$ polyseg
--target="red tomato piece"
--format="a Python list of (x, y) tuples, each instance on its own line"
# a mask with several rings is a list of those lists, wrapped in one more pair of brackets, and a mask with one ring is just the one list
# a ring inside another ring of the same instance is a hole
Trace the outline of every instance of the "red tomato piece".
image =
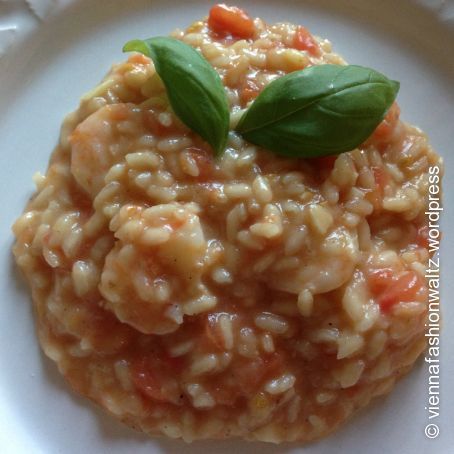
[(317, 158), (313, 158), (312, 157), (311, 162), (315, 163), (317, 167), (330, 170), (334, 167), (334, 164), (337, 158), (337, 154), (333, 156), (325, 156)]
[(157, 376), (156, 371), (157, 367), (147, 358), (141, 358), (140, 360), (132, 364), (131, 371), (131, 375), (133, 383), (138, 389), (142, 393), (146, 396), (154, 400), (161, 402), (166, 402), (169, 400), (166, 396), (162, 388), (161, 383)]
[(377, 301), (383, 311), (387, 311), (394, 305), (400, 302), (410, 302), (415, 298), (418, 292), (424, 284), (420, 276), (413, 271), (408, 271), (392, 282), (390, 286), (386, 288), (382, 294), (378, 297)]
[(250, 101), (256, 98), (260, 92), (260, 88), (258, 87), (254, 81), (248, 79), (242, 84), (242, 88), (240, 90), (240, 98), (243, 104), (244, 105), (245, 105)]
[(372, 203), (375, 211), (380, 211), (384, 194), (385, 188), (389, 182), (390, 178), (386, 171), (382, 168), (378, 167), (371, 167), (374, 176), (375, 182), (375, 189), (366, 193), (366, 199), (371, 203)]
[(166, 393), (165, 385), (167, 382), (167, 377), (172, 377), (181, 372), (184, 366), (184, 359), (179, 357), (175, 358), (165, 355), (163, 357), (153, 356), (142, 357), (137, 360), (132, 362), (131, 367), (131, 377), (134, 384), (139, 391), (146, 396), (156, 401), (163, 402), (172, 402), (172, 398)]
[(222, 34), (230, 34), (239, 38), (247, 39), (253, 37), (255, 30), (254, 22), (245, 11), (237, 7), (231, 7), (224, 4), (217, 4), (211, 8), (209, 15), (208, 22), (209, 27), (215, 32)]
[(377, 189), (381, 197), (382, 195), (383, 197), (385, 187), (386, 187), (389, 182), (390, 178), (388, 174), (383, 168), (379, 167), (372, 167)]
[(199, 170), (199, 174), (196, 178), (200, 180), (207, 180), (213, 177), (213, 173), (215, 168), (214, 163), (213, 154), (208, 152), (202, 148), (198, 147), (191, 147), (186, 151), (196, 163)]
[(392, 281), (393, 277), (393, 270), (389, 268), (382, 269), (374, 269), (368, 272), (367, 280), (370, 291), (376, 295), (383, 291), (389, 286)]
[(293, 42), (293, 47), (298, 50), (307, 51), (311, 55), (318, 58), (321, 54), (321, 50), (316, 40), (306, 28), (302, 26), (299, 26), (295, 34)]
[(386, 114), (382, 121), (377, 127), (372, 135), (372, 139), (378, 142), (386, 142), (390, 139), (393, 132), (399, 120), (400, 112), (400, 108), (398, 104), (394, 102)]

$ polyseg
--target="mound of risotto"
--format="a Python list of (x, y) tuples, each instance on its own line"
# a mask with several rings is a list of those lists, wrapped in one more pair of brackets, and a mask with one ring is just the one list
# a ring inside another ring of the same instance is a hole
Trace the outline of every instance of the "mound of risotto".
[[(420, 130), (399, 120), (399, 107), (395, 102), (368, 140), (356, 149), (334, 156), (311, 159), (283, 157), (245, 141), (232, 127), (225, 152), (216, 158), (208, 144), (181, 122), (170, 107), (166, 90), (150, 58), (137, 53), (113, 68), (99, 86), (82, 97), (79, 108), (64, 120), (59, 142), (45, 175), (35, 175), (37, 191), (16, 223), (14, 254), (32, 289), (40, 344), (76, 392), (92, 399), (121, 421), (145, 433), (187, 440), (236, 437), (273, 442), (314, 440), (331, 432), (372, 399), (388, 393), (399, 378), (407, 372), (425, 348), (425, 322), (428, 306), (425, 270), (429, 255), (425, 215), (430, 167), (442, 169), (442, 162)], [(228, 98), (232, 126), (246, 108), (272, 80), (293, 71), (320, 64), (346, 64), (326, 40), (313, 36), (303, 27), (285, 23), (271, 25), (248, 16), (244, 11), (219, 5), (212, 9), (209, 17), (171, 35), (199, 50), (221, 77)]]

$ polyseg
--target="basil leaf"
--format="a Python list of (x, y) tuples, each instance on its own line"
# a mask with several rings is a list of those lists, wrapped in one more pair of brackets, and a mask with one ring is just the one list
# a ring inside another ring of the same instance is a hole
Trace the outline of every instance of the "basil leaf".
[(123, 48), (124, 52), (134, 51), (141, 52), (152, 59), (156, 69), (166, 88), (168, 97), (173, 110), (183, 123), (197, 133), (211, 145), (217, 155), (222, 153), (226, 146), (229, 127), (229, 108), (226, 94), (221, 80), (217, 72), (199, 52), (190, 46), (174, 38), (156, 37), (145, 40), (134, 40), (127, 42)]
[(399, 88), (399, 82), (390, 80), (380, 73), (372, 69), (359, 66), (318, 65), (288, 74), (270, 83), (256, 99), (242, 117), (236, 129), (248, 141), (280, 154), (295, 157), (313, 157), (336, 154), (354, 149), (368, 138), (384, 117), (387, 111), (395, 99)]

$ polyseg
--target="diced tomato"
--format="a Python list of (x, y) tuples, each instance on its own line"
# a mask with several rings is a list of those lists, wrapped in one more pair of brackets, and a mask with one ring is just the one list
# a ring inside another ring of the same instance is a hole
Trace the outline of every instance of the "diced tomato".
[(375, 212), (379, 212), (382, 206), (382, 201), (384, 194), (385, 188), (389, 182), (390, 178), (386, 171), (382, 168), (378, 167), (371, 167), (374, 176), (375, 182), (375, 187), (373, 190), (366, 192), (366, 198), (373, 206)]
[(316, 40), (306, 28), (302, 26), (299, 26), (295, 34), (293, 42), (293, 47), (298, 50), (307, 51), (311, 55), (318, 58), (321, 54), (321, 50)]
[(374, 269), (370, 271), (367, 276), (367, 281), (370, 289), (372, 293), (376, 295), (382, 292), (389, 286), (392, 281), (393, 277), (393, 270), (389, 268), (382, 269)]
[(379, 167), (372, 167), (377, 189), (381, 197), (383, 197), (385, 188), (389, 182), (390, 178), (388, 174), (383, 168)]
[(398, 122), (400, 114), (400, 108), (398, 104), (394, 102), (386, 114), (383, 120), (377, 127), (372, 135), (372, 140), (379, 142), (385, 142), (389, 141), (396, 126)]
[(160, 382), (157, 378), (155, 371), (151, 365), (146, 359), (143, 359), (137, 363), (133, 364), (131, 371), (132, 380), (135, 386), (144, 394), (154, 400), (162, 402), (167, 402), (168, 400), (164, 393)]
[(317, 167), (330, 170), (334, 167), (335, 162), (337, 158), (337, 154), (333, 156), (325, 156), (311, 159), (311, 162), (315, 163)]
[(418, 229), (416, 242), (420, 247), (427, 248), (429, 247), (429, 228), (427, 225), (423, 225)]
[(242, 86), (240, 90), (240, 99), (243, 105), (245, 105), (250, 101), (256, 98), (260, 92), (260, 88), (257, 86), (255, 82), (249, 79), (246, 79)]
[(247, 39), (253, 37), (255, 30), (254, 22), (245, 11), (237, 7), (231, 7), (224, 4), (217, 4), (211, 8), (208, 20), (208, 25), (214, 32), (222, 34), (230, 34), (239, 38)]
[(173, 357), (166, 355), (165, 356), (162, 360), (164, 362), (165, 366), (167, 372), (172, 375), (181, 373), (184, 368), (185, 364), (185, 358), (181, 356), (177, 357)]
[(213, 178), (214, 167), (215, 169), (214, 163), (213, 154), (208, 152), (204, 149), (200, 147), (191, 147), (185, 151), (192, 157), (196, 163), (199, 170), (199, 174), (196, 178), (200, 180), (207, 180)]
[(166, 377), (170, 377), (181, 372), (185, 361), (181, 358), (174, 358), (167, 356), (161, 358), (157, 356), (149, 356), (147, 357), (142, 357), (137, 360), (132, 362), (131, 367), (131, 377), (134, 384), (139, 391), (146, 396), (154, 400), (161, 402), (172, 402), (171, 398), (166, 391), (164, 386), (167, 382)]
[(394, 305), (400, 302), (409, 302), (413, 300), (424, 285), (422, 278), (418, 274), (413, 271), (407, 271), (389, 285), (378, 298), (377, 301), (383, 311), (387, 311)]

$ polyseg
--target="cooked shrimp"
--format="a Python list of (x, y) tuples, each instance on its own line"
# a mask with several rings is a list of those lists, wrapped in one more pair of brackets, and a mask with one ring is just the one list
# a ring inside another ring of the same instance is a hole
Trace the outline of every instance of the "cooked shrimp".
[(131, 132), (136, 135), (141, 133), (145, 134), (146, 130), (142, 121), (143, 111), (133, 104), (114, 104), (105, 106), (88, 117), (76, 128), (70, 138), (71, 150), (71, 172), (80, 186), (91, 195), (95, 197), (104, 185), (104, 178), (108, 170), (115, 164), (121, 161), (125, 155), (133, 151), (134, 142), (128, 139), (128, 128), (135, 128)]
[(116, 245), (107, 257), (101, 279), (100, 290), (106, 300), (106, 308), (114, 312), (118, 319), (145, 333), (162, 334), (174, 331), (182, 324), (184, 315), (195, 313), (197, 305), (209, 304), (213, 301), (201, 281), (202, 264), (207, 245), (198, 217), (192, 209), (191, 205), (164, 204), (148, 208), (131, 205), (125, 205), (113, 219), (110, 226), (118, 240)]

